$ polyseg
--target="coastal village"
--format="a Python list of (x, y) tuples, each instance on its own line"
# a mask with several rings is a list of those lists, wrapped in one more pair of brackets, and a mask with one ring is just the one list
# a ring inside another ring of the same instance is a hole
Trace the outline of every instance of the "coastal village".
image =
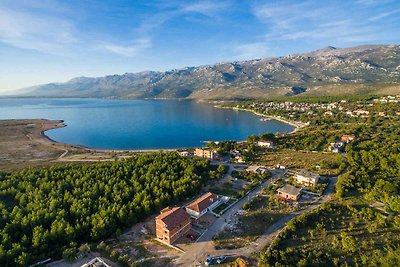
[(309, 1), (233, 0), (130, 1), (0, 0), (0, 169), (0, 267), (362, 267), (400, 267), (400, 0)]
[[(293, 212), (304, 212), (326, 201), (336, 181), (335, 177), (321, 177), (318, 173), (301, 169), (292, 169), (280, 164), (270, 167), (246, 164), (242, 153), (246, 153), (248, 143), (242, 140), (237, 148), (226, 151), (219, 149), (206, 147), (177, 151), (183, 157), (194, 157), (207, 159), (215, 166), (226, 166), (226, 172), (224, 176), (205, 192), (197, 198), (188, 201), (180, 206), (172, 206), (164, 207), (156, 217), (141, 228), (147, 238), (155, 240), (163, 246), (151, 245), (156, 252), (160, 249), (166, 253), (166, 257), (172, 257), (173, 264), (177, 266), (186, 266), (196, 258), (197, 266), (219, 265), (237, 259), (241, 260), (241, 245), (234, 249), (218, 249), (218, 247), (230, 247), (226, 244), (221, 245), (218, 235), (224, 235), (224, 233), (234, 233), (251, 225), (239, 225), (239, 221), (249, 214), (248, 206), (255, 201), (266, 199), (272, 203), (281, 203), (276, 206), (277, 212), (288, 211), (287, 215), (281, 214), (288, 217)], [(270, 140), (259, 140), (251, 144), (262, 150), (275, 151), (274, 143)], [(266, 224), (256, 242), (262, 242), (270, 236), (263, 236), (263, 232), (267, 231), (269, 224)], [(317, 186), (322, 186), (322, 190), (316, 191)], [(354, 140), (344, 135), (344, 139)], [(161, 248), (164, 246), (170, 247), (166, 250)], [(331, 190), (325, 190), (330, 184)], [(232, 190), (236, 190), (236, 194), (232, 195)], [(255, 247), (252, 252), (258, 251)], [(251, 180), (254, 176), (258, 179)], [(237, 256), (233, 256), (237, 250)], [(230, 190), (226, 190), (228, 185)]]
[[(165, 255), (171, 255), (173, 264), (177, 266), (185, 266), (195, 259), (197, 266), (219, 265), (242, 257), (258, 251), (256, 244), (265, 242), (270, 236), (266, 234), (269, 228), (269, 224), (259, 231), (256, 239), (245, 240), (240, 237), (242, 231), (252, 231), (243, 223), (258, 203), (266, 200), (271, 203), (273, 212), (281, 213), (278, 218), (284, 218), (313, 209), (328, 200), (337, 180), (336, 176), (319, 175), (321, 166), (315, 165), (313, 170), (309, 169), (293, 168), (290, 163), (274, 161), (272, 165), (251, 165), (254, 161), (252, 153), (258, 154), (262, 151), (272, 154), (279, 153), (280, 147), (273, 142), (282, 135), (277, 133), (275, 137), (271, 135), (245, 141), (231, 142), (211, 142), (207, 146), (177, 151), (183, 157), (194, 157), (207, 159), (215, 166), (225, 166), (226, 170), (224, 177), (217, 181), (198, 197), (190, 200), (179, 206), (164, 207), (154, 219), (153, 225), (154, 229), (146, 228), (151, 238), (170, 248)], [(276, 110), (280, 112), (285, 111), (283, 120), (290, 120), (299, 119), (302, 113), (311, 116), (322, 114), (327, 117), (340, 113), (346, 116), (364, 118), (370, 116), (370, 111), (358, 108), (347, 109), (346, 99), (337, 102), (321, 104), (285, 102), (281, 103), (253, 103), (249, 106), (253, 110), (273, 115), (269, 112)], [(326, 144), (325, 153), (346, 155), (345, 147), (358, 140), (356, 133), (348, 132), (338, 137), (334, 142)], [(373, 100), (372, 103), (400, 102), (400, 96), (387, 96)], [(237, 240), (242, 240), (242, 246), (228, 237), (234, 232)], [(247, 250), (243, 249), (243, 244), (249, 244)], [(399, 116), (396, 114), (383, 114), (387, 116)], [(304, 127), (307, 123), (296, 125), (299, 127)], [(232, 194), (232, 190), (236, 190), (236, 194)], [(270, 219), (274, 218), (271, 212)]]
[[(249, 260), (254, 253), (258, 253), (280, 233), (277, 229), (285, 227), (287, 221), (294, 217), (317, 208), (329, 200), (337, 181), (337, 176), (346, 169), (339, 167), (330, 167), (326, 163), (327, 157), (334, 160), (345, 158), (349, 148), (360, 139), (356, 132), (347, 131), (326, 140), (322, 152), (310, 151), (288, 151), (281, 142), (291, 134), (270, 133), (249, 137), (243, 141), (208, 142), (205, 146), (191, 149), (180, 149), (166, 153), (178, 153), (180, 157), (206, 159), (215, 170), (210, 172), (209, 182), (196, 197), (186, 199), (177, 205), (162, 207), (159, 213), (136, 225), (127, 231), (102, 242), (97, 246), (107, 248), (108, 254), (93, 252), (83, 245), (75, 259), (75, 266), (117, 266), (118, 264), (110, 260), (111, 253), (122, 255), (126, 255), (126, 261), (135, 266), (140, 266), (148, 261), (152, 261), (154, 266), (166, 265), (181, 266), (202, 266), (231, 264), (235, 262), (242, 266), (251, 266), (255, 264)], [(343, 115), (351, 119), (360, 118), (365, 119), (372, 115), (381, 117), (400, 116), (399, 112), (372, 113), (368, 108), (359, 109), (354, 103), (350, 110), (345, 100), (322, 104), (286, 102), (272, 102), (244, 104), (235, 108), (248, 109), (266, 116), (273, 116), (291, 122), (300, 128), (310, 124), (305, 119), (323, 113), (325, 117)], [(400, 102), (400, 96), (387, 96), (371, 100), (372, 105)], [(62, 261), (48, 264), (50, 266), (63, 266)], [(290, 121), (296, 119), (303, 124)], [(305, 113), (307, 118), (301, 119)], [(331, 111), (333, 115), (325, 114)], [(283, 113), (272, 113), (278, 111)]]

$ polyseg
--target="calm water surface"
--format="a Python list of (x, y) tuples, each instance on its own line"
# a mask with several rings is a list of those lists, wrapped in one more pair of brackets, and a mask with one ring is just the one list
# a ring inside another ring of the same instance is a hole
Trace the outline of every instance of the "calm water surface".
[(293, 126), (274, 120), (265, 122), (261, 121), (259, 117), (248, 112), (214, 108), (211, 104), (186, 101), (114, 100), (90, 99), (0, 99), (0, 119), (63, 119), (67, 127), (52, 130), (45, 132), (49, 137), (60, 142), (71, 144), (78, 144), (96, 148), (111, 149), (139, 149), (192, 147), (201, 146), (203, 141), (212, 140), (244, 140), (248, 135), (270, 132), (274, 133), (279, 132), (284, 133), (294, 130)]

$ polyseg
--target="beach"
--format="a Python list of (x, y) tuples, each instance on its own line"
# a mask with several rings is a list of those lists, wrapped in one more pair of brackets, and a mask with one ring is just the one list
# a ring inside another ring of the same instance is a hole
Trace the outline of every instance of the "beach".
[(301, 128), (302, 128), (308, 125), (307, 124), (301, 122), (288, 120), (284, 118), (280, 117), (272, 116), (256, 112), (256, 111), (249, 109), (234, 107), (230, 107), (218, 105), (214, 105), (214, 107), (219, 108), (236, 110), (248, 112), (250, 112), (258, 116), (272, 120), (276, 120), (290, 125), (295, 126), (295, 128), (291, 133), (295, 132)]

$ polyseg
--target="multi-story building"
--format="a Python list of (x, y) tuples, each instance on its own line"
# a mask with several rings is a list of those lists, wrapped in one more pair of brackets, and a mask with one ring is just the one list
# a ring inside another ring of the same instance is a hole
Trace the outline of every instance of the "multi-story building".
[(172, 244), (174, 242), (179, 238), (188, 232), (191, 228), (191, 220), (189, 215), (185, 211), (185, 210), (180, 207), (167, 207), (161, 211), (160, 215), (156, 216), (156, 235), (158, 240), (168, 244)]

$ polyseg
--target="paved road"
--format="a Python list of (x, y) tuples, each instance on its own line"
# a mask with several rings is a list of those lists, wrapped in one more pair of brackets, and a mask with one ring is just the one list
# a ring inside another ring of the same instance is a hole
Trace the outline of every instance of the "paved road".
[(272, 179), (267, 180), (257, 187), (245, 197), (239, 201), (234, 205), (225, 213), (219, 218), (214, 221), (214, 222), (202, 236), (200, 236), (196, 243), (192, 244), (179, 258), (177, 258), (174, 264), (176, 266), (193, 266), (197, 262), (203, 262), (209, 253), (215, 251), (212, 239), (215, 235), (223, 230), (227, 224), (227, 223), (234, 215), (234, 213), (241, 209), (244, 203), (257, 196), (259, 192), (267, 186), (273, 179), (277, 177), (281, 173), (278, 171), (274, 173)]
[[(250, 257), (255, 252), (259, 252), (271, 243), (279, 233), (285, 226), (287, 222), (303, 213), (314, 209), (318, 207), (329, 200), (331, 196), (337, 181), (336, 177), (330, 179), (331, 180), (323, 196), (319, 200), (303, 210), (289, 214), (272, 225), (254, 242), (250, 245), (242, 248), (231, 250), (215, 250), (212, 240), (212, 237), (224, 229), (226, 224), (225, 219), (229, 220), (230, 217), (238, 210), (242, 207), (245, 202), (254, 197), (274, 179), (270, 179), (262, 184), (235, 205), (222, 216), (213, 223), (203, 236), (200, 237), (198, 241), (189, 247), (187, 251), (178, 258), (175, 263), (176, 266), (192, 266), (198, 262), (203, 262), (207, 255), (228, 255), (232, 257), (241, 256)], [(281, 173), (278, 172), (274, 173), (273, 178), (275, 178)]]

